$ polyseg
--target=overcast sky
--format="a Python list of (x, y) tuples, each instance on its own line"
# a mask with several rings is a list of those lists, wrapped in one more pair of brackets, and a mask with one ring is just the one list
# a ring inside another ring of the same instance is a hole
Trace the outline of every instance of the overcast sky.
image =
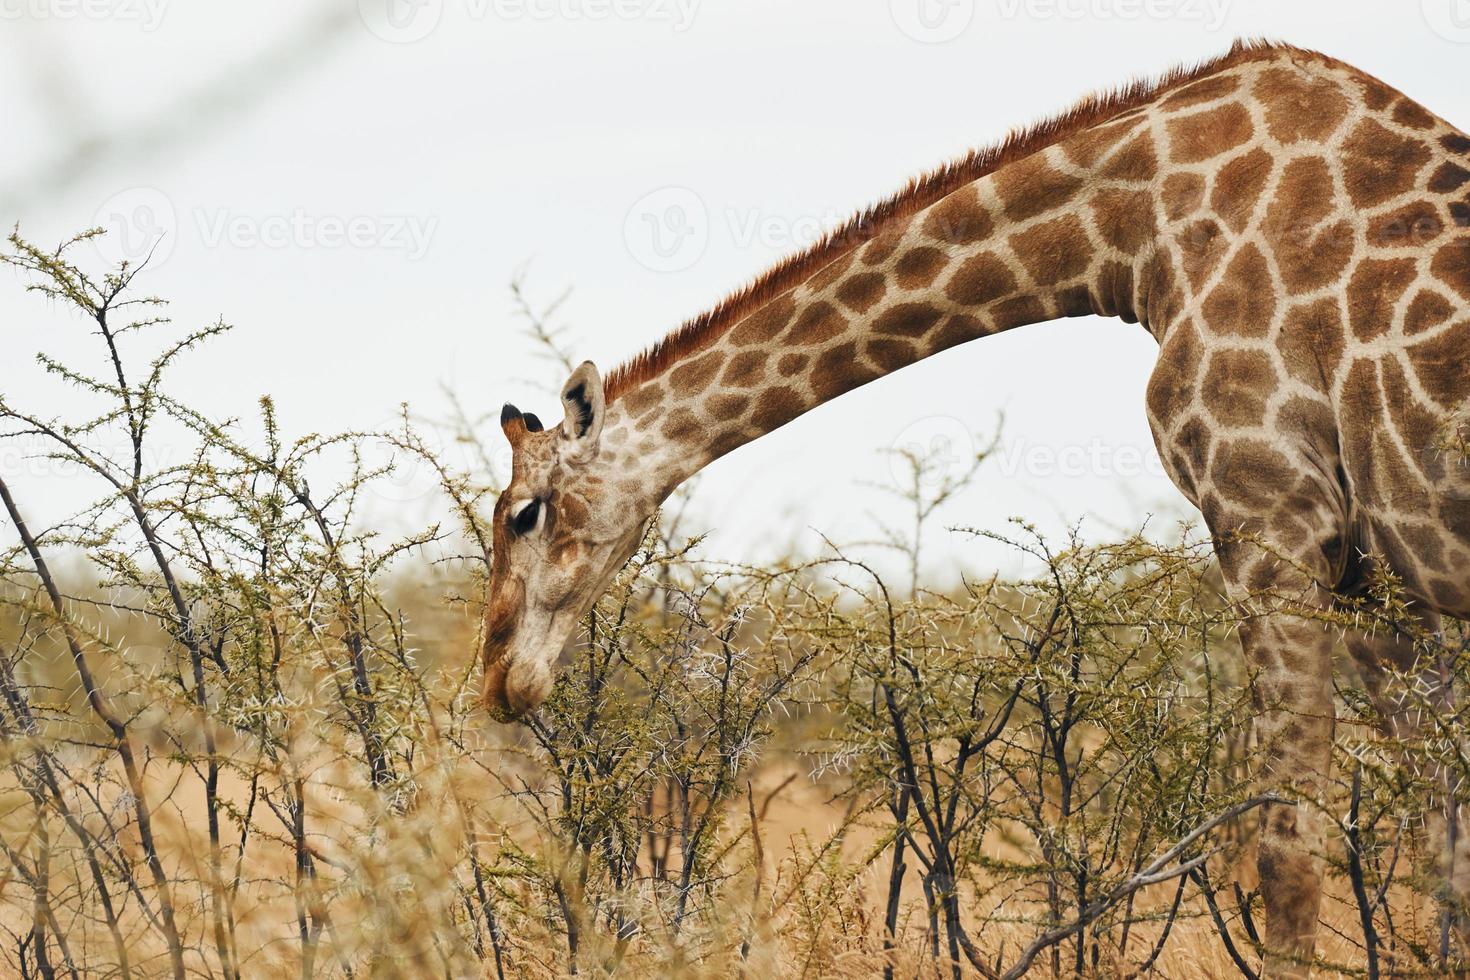
[[(1470, 124), (1470, 0), (884, 0), (253, 0), (0, 0), (0, 95), (6, 152), (0, 158), (0, 220), (43, 242), (96, 223), (115, 229), (107, 256), (133, 253), (163, 234), (143, 289), (169, 298), (177, 322), (194, 326), (222, 317), (238, 330), (194, 357), (177, 390), (217, 416), (247, 414), (260, 394), (273, 394), (292, 433), (376, 425), (405, 400), (426, 416), (443, 409), (442, 386), (486, 413), (508, 398), (554, 418), (553, 376), (519, 332), (507, 285), (522, 266), (535, 302), (573, 290), (560, 315), (574, 353), (608, 368), (911, 175), (1068, 105), (1087, 92), (1224, 51), (1236, 36), (1263, 35), (1322, 50), (1378, 75), (1450, 120)], [(841, 540), (865, 536), (871, 511), (894, 515), (870, 483), (892, 482), (883, 449), (901, 443), (963, 446), (967, 431), (988, 431), (1004, 411), (1005, 441), (976, 488), (945, 511), (946, 522), (995, 527), (1021, 514), (1054, 531), (1079, 518), (1096, 538), (1136, 524), (1149, 511), (1173, 519), (1189, 509), (1156, 464), (1142, 398), (1157, 348), (1141, 327), (1090, 318), (1028, 328), (961, 348), (847, 395), (710, 467), (695, 500), (722, 557), (792, 538), (814, 550), (813, 526)], [(81, 350), (79, 327), (0, 273), (0, 390), (19, 404), (60, 413), (69, 394), (38, 374), (30, 354)], [(70, 497), (5, 452), (0, 459), (34, 509), (54, 518)], [(380, 519), (419, 520), (432, 504), (406, 485), (376, 501)]]

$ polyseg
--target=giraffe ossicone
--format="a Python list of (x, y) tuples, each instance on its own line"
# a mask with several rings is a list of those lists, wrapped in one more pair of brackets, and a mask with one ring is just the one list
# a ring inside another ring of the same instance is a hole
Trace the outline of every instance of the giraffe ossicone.
[[(1146, 409), (1166, 471), (1211, 527), (1228, 587), (1239, 596), (1270, 589), (1322, 607), (1364, 591), (1371, 556), (1396, 574), (1430, 626), (1439, 614), (1470, 615), (1470, 470), (1446, 456), (1447, 433), (1463, 435), (1470, 380), (1470, 137), (1372, 76), (1321, 54), (1279, 44), (1240, 43), (1218, 59), (1099, 97), (918, 180), (601, 379), (592, 364), (578, 366), (563, 391), (564, 423), (546, 430), (512, 409), (501, 420), (513, 448), (513, 477), (495, 507), (493, 568), (483, 633), (486, 704), (504, 718), (535, 708), (551, 689), (554, 661), (583, 616), (637, 546), (648, 522), (671, 490), (715, 459), (862, 384), (944, 350), (1003, 330), (1062, 317), (1096, 314), (1143, 324), (1161, 348), (1146, 394)], [(1252, 618), (1241, 633), (1254, 673), (1261, 778), (1313, 795), (1327, 778), (1333, 725), (1331, 635), (1305, 618), (1281, 613)], [(1270, 975), (1303, 974), (1313, 949), (1322, 878), (1317, 819), (1308, 806), (1272, 805), (1264, 815), (1259, 857)], [(1416, 668), (1406, 637), (1348, 637), (1348, 647), (1388, 715), (1387, 668)]]

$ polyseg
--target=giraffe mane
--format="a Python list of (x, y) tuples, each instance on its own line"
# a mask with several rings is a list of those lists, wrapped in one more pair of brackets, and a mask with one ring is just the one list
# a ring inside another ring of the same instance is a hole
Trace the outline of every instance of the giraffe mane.
[(1261, 39), (1237, 39), (1227, 53), (1196, 63), (1177, 66), (1154, 78), (1137, 78), (1120, 86), (1088, 95), (1069, 109), (1021, 129), (1013, 129), (999, 142), (976, 149), (925, 174), (910, 179), (900, 191), (863, 210), (801, 252), (791, 254), (710, 309), (690, 319), (658, 341), (611, 371), (603, 386), (607, 404), (714, 343), (729, 328), (760, 307), (806, 280), (826, 265), (875, 238), (890, 222), (911, 216), (963, 186), (989, 174), (1003, 166), (1044, 149), (1081, 130), (1103, 123), (1163, 94), (1249, 60), (1283, 51), (1322, 59), (1319, 54), (1284, 43)]

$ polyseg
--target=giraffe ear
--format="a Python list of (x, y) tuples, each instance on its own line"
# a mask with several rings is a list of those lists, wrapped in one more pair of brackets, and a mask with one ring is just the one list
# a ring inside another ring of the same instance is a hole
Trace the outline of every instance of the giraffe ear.
[(561, 424), (561, 432), (567, 448), (566, 454), (571, 462), (586, 462), (596, 455), (605, 414), (603, 386), (599, 371), (591, 361), (585, 361), (575, 369), (562, 391), (564, 418)]
[(526, 431), (525, 417), (513, 404), (505, 403), (502, 408), (500, 416), (500, 423), (503, 431), (513, 447), (518, 445)]

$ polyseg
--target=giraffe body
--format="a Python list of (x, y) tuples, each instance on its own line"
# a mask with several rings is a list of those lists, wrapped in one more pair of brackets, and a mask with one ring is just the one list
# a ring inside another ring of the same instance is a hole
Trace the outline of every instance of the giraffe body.
[[(1141, 323), (1159, 341), (1160, 357), (1145, 394), (1148, 416), (1166, 469), (1214, 534), (1227, 585), (1239, 596), (1270, 590), (1322, 608), (1363, 591), (1373, 560), (1397, 574), (1425, 617), (1470, 614), (1470, 469), (1463, 451), (1470, 423), (1470, 137), (1377, 80), (1325, 56), (1289, 47), (1241, 45), (1215, 63), (1097, 100), (926, 179), (675, 334), (606, 380), (585, 364), (566, 387), (567, 421), (551, 433), (510, 409), (503, 421), (515, 449), (515, 475), (496, 508), (496, 562), (486, 620), (487, 700), (511, 713), (536, 705), (549, 687), (551, 662), (573, 626), (636, 545), (644, 523), (673, 488), (714, 459), (859, 385), (956, 345), (1029, 323), (1092, 313)], [(1312, 793), (1327, 776), (1333, 719), (1331, 633), (1300, 616), (1270, 614), (1247, 623), (1241, 638), (1254, 671), (1262, 778)], [(1264, 819), (1259, 861), (1267, 914), (1268, 973), (1297, 973), (1312, 950), (1320, 893), (1320, 836), (1308, 807), (1272, 806)], [(1412, 669), (1411, 649), (1360, 639), (1348, 645), (1369, 678), (1386, 663)], [(531, 501), (538, 512), (529, 532), (516, 532)]]

